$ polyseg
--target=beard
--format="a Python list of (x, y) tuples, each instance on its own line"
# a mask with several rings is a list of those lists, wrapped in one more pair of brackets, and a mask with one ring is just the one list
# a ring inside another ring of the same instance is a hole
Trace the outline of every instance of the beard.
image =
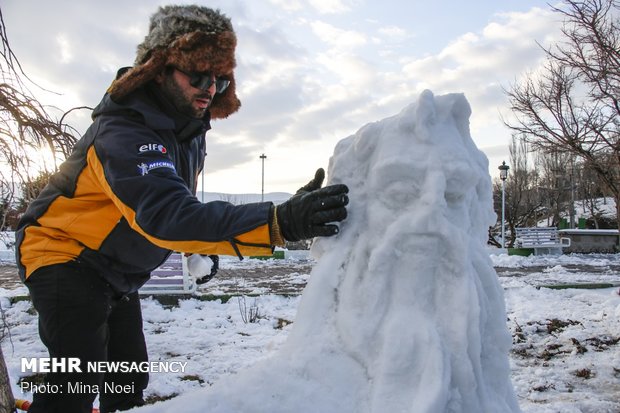
[(201, 92), (187, 96), (183, 89), (181, 87), (176, 81), (173, 76), (165, 76), (161, 85), (161, 89), (163, 93), (170, 101), (180, 113), (194, 118), (201, 119), (204, 117), (207, 108), (198, 108), (193, 105), (195, 99), (208, 99), (210, 102), (212, 98), (208, 92)]

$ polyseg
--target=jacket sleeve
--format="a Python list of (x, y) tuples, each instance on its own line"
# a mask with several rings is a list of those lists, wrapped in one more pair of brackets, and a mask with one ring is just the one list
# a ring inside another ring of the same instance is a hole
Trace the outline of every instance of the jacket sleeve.
[(121, 117), (106, 117), (101, 122), (94, 145), (88, 151), (87, 162), (102, 189), (120, 211), (131, 227), (153, 243), (163, 248), (190, 253), (236, 255), (266, 255), (272, 252), (269, 227), (273, 206), (270, 202), (249, 204), (236, 206), (220, 200), (203, 204), (192, 193), (184, 181), (177, 173), (170, 151), (178, 148), (167, 148), (166, 143), (158, 134), (140, 124)]

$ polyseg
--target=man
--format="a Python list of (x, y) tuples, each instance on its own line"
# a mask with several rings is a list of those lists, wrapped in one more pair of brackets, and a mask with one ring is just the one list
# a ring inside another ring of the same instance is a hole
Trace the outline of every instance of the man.
[[(152, 17), (148, 35), (138, 47), (135, 66), (123, 69), (93, 113), (93, 123), (36, 201), (31, 204), (20, 223), (17, 235), (17, 259), (20, 275), (29, 289), (34, 307), (38, 310), (40, 336), (53, 358), (80, 358), (81, 373), (52, 373), (47, 376), (48, 383), (59, 385), (59, 393), (36, 393), (29, 413), (52, 412), (75, 413), (90, 412), (98, 389), (101, 413), (123, 410), (143, 404), (143, 390), (147, 387), (148, 373), (112, 373), (86, 371), (88, 361), (120, 361), (141, 362), (147, 360), (137, 289), (149, 278), (150, 272), (164, 262), (172, 249), (188, 253), (243, 255), (271, 253), (274, 245), (282, 245), (284, 241), (334, 235), (338, 232), (337, 222), (346, 218), (347, 188), (344, 184), (320, 188), (324, 174), (322, 170), (291, 199), (277, 207), (268, 202), (236, 206), (220, 201), (204, 204), (195, 199), (196, 182), (204, 161), (206, 132), (211, 118), (226, 118), (241, 106), (235, 92), (234, 74), (236, 38), (230, 20), (218, 11), (198, 6), (168, 6), (159, 9)], [(105, 391), (105, 381), (131, 390), (111, 395)], [(79, 383), (85, 391), (74, 391)]]

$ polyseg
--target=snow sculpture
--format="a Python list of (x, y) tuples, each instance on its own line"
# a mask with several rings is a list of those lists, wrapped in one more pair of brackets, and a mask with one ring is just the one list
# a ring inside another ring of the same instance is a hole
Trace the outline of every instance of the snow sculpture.
[(350, 189), (349, 215), (337, 237), (317, 241), (312, 252), (319, 258), (303, 296), (294, 326), (285, 345), (272, 357), (239, 374), (224, 379), (206, 391), (183, 396), (152, 409), (164, 412), (276, 412), (357, 413), (518, 412), (519, 408), (511, 385), (508, 357), (511, 339), (507, 329), (503, 294), (485, 247), (488, 227), (495, 222), (487, 158), (476, 148), (469, 134), (470, 107), (462, 94), (436, 96), (425, 90), (415, 103), (404, 109), (399, 115), (369, 124), (337, 145), (329, 167), (330, 183), (346, 183)]

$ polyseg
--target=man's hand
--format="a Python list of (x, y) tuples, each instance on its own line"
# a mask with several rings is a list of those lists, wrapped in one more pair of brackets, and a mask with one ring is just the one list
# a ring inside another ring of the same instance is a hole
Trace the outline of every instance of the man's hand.
[[(190, 254), (187, 258), (188, 273), (195, 278), (196, 284), (200, 285), (205, 283), (212, 279), (217, 274), (219, 267), (219, 256), (215, 255)], [(207, 262), (209, 258), (211, 262)]]
[(294, 196), (276, 208), (277, 220), (283, 236), (287, 241), (295, 241), (312, 238), (318, 236), (332, 236), (339, 232), (338, 226), (332, 223), (344, 220), (348, 214), (345, 207), (348, 203), (348, 186), (341, 184), (333, 185), (321, 188), (325, 173), (322, 168), (315, 173), (315, 178), (306, 185), (298, 190)]

